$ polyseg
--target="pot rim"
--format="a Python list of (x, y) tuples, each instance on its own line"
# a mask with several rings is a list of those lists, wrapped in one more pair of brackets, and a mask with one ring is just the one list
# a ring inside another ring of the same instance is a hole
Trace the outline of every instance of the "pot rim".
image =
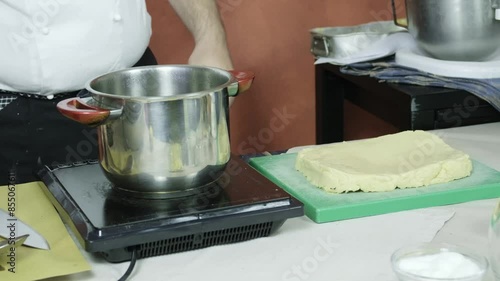
[[(199, 65), (177, 64), (169, 64), (165, 65), (152, 65), (136, 67), (131, 67), (102, 74), (87, 81), (84, 88), (93, 95), (102, 96), (112, 98), (116, 98), (124, 100), (129, 100), (147, 102), (165, 101), (185, 99), (198, 98), (214, 92), (217, 92), (238, 82), (233, 75), (228, 71), (220, 68)], [(179, 94), (166, 96), (155, 96), (151, 97), (139, 96), (125, 96), (107, 93), (95, 90), (91, 86), (92, 83), (97, 80), (106, 76), (125, 72), (138, 71), (145, 69), (179, 68), (177, 67), (196, 69), (207, 69), (218, 72), (227, 76), (228, 76), (228, 81), (218, 86), (201, 91), (196, 92)]]

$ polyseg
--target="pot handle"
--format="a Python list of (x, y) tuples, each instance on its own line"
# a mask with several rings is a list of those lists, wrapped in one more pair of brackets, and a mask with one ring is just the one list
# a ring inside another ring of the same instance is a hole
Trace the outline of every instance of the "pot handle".
[(407, 22), (403, 23), (402, 23), (398, 21), (396, 8), (395, 1), (393, 0), (391, 0), (391, 4), (393, 17), (394, 24), (397, 26), (399, 26), (407, 29), (408, 27), (408, 26)]
[(57, 105), (57, 108), (61, 114), (68, 118), (80, 123), (87, 125), (98, 125), (104, 122), (110, 115), (111, 111), (91, 106), (85, 103), (85, 99), (91, 99), (89, 98), (84, 98), (74, 97), (76, 98), (71, 98), (60, 101)]
[(237, 81), (237, 82), (234, 83), (228, 86), (228, 92), (229, 96), (236, 96), (241, 93), (249, 89), (252, 84), (255, 77), (254, 73), (250, 71), (242, 71), (231, 70), (227, 71), (230, 72)]

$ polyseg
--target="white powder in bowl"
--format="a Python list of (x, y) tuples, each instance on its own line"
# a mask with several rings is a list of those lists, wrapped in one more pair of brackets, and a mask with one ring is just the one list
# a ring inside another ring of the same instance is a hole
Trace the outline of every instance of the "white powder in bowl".
[(462, 278), (476, 276), (482, 273), (482, 270), (478, 264), (469, 258), (459, 253), (451, 252), (441, 252), (439, 253), (414, 257), (406, 257), (401, 259), (398, 264), (401, 271), (424, 277), (440, 279), (453, 278)]

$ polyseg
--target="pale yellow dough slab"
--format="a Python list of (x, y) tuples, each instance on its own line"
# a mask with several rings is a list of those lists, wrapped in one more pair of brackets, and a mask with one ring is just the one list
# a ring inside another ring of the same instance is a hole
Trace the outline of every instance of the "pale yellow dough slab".
[(405, 131), (400, 133), (388, 135), (370, 139), (326, 145), (304, 149), (298, 153), (295, 166), (312, 184), (332, 193), (339, 193), (362, 190), (366, 192), (389, 191), (398, 188), (405, 188), (427, 186), (432, 184), (443, 183), (469, 176), (472, 170), (472, 163), (468, 155), (449, 146), (440, 138), (434, 134), (423, 131)]

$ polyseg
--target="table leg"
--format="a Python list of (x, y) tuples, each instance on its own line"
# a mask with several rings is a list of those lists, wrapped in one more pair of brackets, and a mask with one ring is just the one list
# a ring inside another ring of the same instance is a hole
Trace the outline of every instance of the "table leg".
[(315, 66), (316, 92), (316, 143), (320, 144), (344, 141), (344, 104), (345, 88), (341, 78), (337, 77), (327, 70), (321, 64)]

